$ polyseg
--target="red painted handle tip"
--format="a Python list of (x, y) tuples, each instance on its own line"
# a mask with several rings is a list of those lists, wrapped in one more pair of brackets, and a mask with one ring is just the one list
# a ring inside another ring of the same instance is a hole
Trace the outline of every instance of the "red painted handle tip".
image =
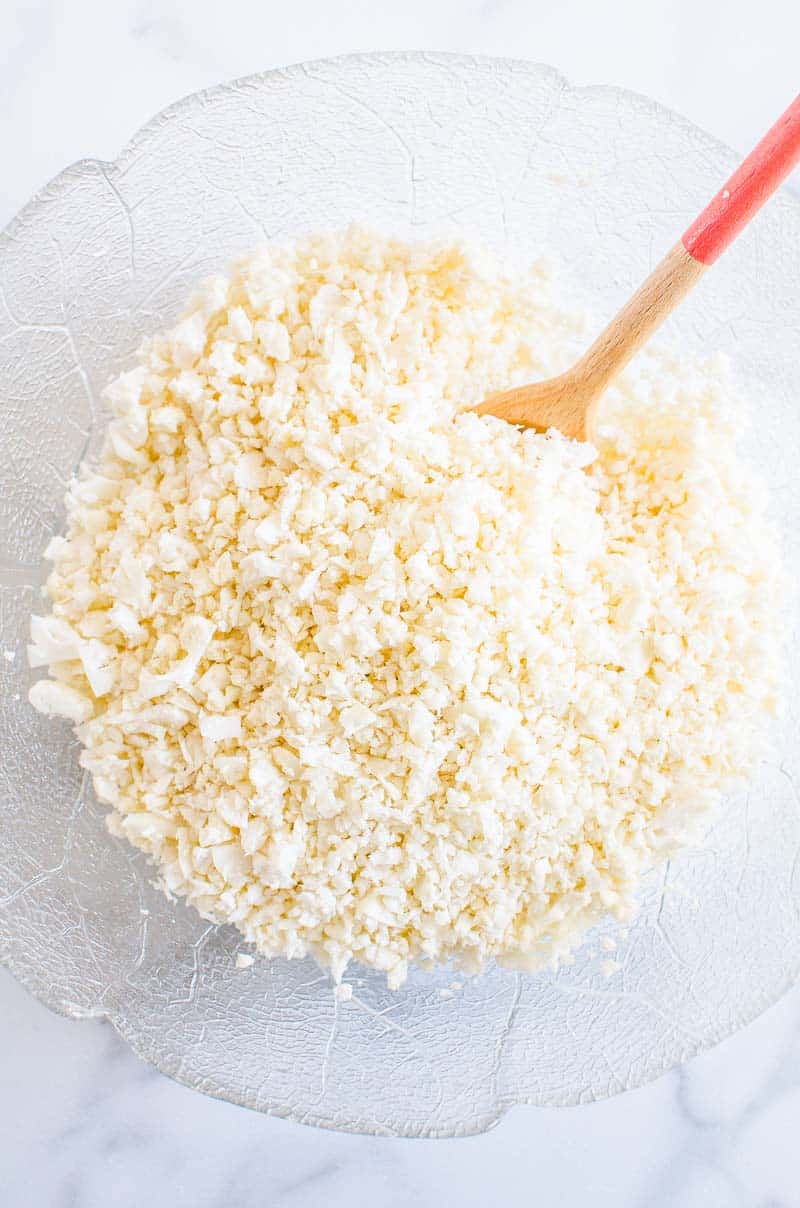
[(707, 265), (711, 265), (733, 240), (800, 161), (800, 97), (799, 95), (682, 236), (683, 245), (693, 258)]

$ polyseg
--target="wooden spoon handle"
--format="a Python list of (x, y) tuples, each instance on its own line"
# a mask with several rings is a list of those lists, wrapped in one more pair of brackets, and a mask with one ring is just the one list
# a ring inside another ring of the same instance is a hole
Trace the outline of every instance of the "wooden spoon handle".
[(586, 428), (591, 432), (594, 423), (596, 403), (607, 386), (685, 296), (700, 277), (734, 239), (800, 160), (800, 99), (799, 95), (687, 230), (679, 243), (673, 247), (573, 369), (587, 407)]
[(598, 337), (571, 371), (580, 382), (580, 397), (587, 409), (586, 428), (590, 433), (593, 429), (595, 407), (606, 388), (687, 294), (706, 270), (706, 265), (695, 259), (680, 242), (671, 249)]

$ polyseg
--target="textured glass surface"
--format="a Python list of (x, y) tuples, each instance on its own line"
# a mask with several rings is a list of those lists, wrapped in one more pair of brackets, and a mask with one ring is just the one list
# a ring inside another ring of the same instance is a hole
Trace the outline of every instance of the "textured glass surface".
[[(139, 1055), (192, 1087), (264, 1111), (335, 1128), (412, 1135), (446, 1135), (486, 1130), (516, 1101), (553, 1105), (589, 1100), (639, 1085), (742, 1025), (779, 996), (800, 969), (800, 823), (797, 731), (798, 643), (790, 638), (790, 708), (777, 736), (776, 751), (745, 792), (729, 803), (706, 848), (674, 863), (646, 887), (643, 909), (617, 955), (621, 968), (606, 978), (596, 941), (556, 976), (490, 971), (444, 999), (452, 972), (415, 972), (397, 995), (376, 975), (352, 969), (353, 1002), (335, 1003), (329, 980), (312, 962), (261, 961), (236, 971), (237, 935), (162, 897), (142, 856), (107, 833), (66, 724), (42, 719), (25, 701), (30, 679), (24, 658), (27, 618), (41, 604), (42, 550), (62, 524), (64, 484), (103, 432), (99, 393), (109, 377), (127, 365), (142, 335), (166, 324), (196, 280), (266, 238), (365, 219), (413, 236), (457, 228), (470, 231), (519, 260), (548, 250), (563, 262), (571, 288), (605, 319), (719, 185), (735, 158), (700, 131), (639, 97), (607, 88), (573, 89), (552, 70), (518, 62), (393, 54), (322, 62), (266, 74), (190, 97), (151, 121), (112, 165), (88, 160), (66, 170), (28, 205), (0, 241), (0, 349), (2, 644), (15, 658), (2, 657), (2, 804), (0, 808), (0, 956), (37, 997), (67, 1015), (106, 1015)], [(669, 327), (674, 339), (731, 352), (758, 421), (751, 440), (796, 572), (800, 539), (796, 469), (800, 444), (800, 206), (782, 194), (700, 286)]]

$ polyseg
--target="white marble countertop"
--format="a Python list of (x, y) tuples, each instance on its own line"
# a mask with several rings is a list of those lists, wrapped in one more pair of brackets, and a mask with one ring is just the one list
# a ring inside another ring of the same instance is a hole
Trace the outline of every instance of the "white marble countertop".
[[(565, 1110), (515, 1109), (487, 1136), (454, 1141), (418, 1142), (338, 1135), (271, 1120), (190, 1092), (140, 1064), (106, 1023), (69, 1021), (51, 1014), (0, 971), (0, 1204), (5, 1208), (249, 1207), (290, 1208), (375, 1204), (383, 1206), (589, 1204), (603, 1208), (799, 1208), (797, 1128), (800, 1117), (800, 987), (737, 1036), (648, 1087), (600, 1104)], [(71, 161), (85, 156), (110, 157), (157, 110), (189, 91), (267, 67), (354, 50), (412, 48), (512, 55), (553, 63), (576, 82), (611, 82), (649, 93), (743, 150), (796, 91), (800, 11), (794, 0), (727, 1), (722, 25), (719, 6), (688, 0), (616, 0), (532, 5), (526, 0), (407, 0), (391, 7), (359, 0), (297, 0), (288, 8), (271, 0), (240, 0), (235, 4), (172, 0), (6, 0), (0, 32), (0, 139), (5, 163), (0, 179), (0, 226), (45, 181)]]

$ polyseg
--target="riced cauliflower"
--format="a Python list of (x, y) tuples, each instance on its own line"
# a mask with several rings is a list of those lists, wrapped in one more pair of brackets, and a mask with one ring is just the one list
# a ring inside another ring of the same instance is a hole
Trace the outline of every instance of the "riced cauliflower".
[(356, 229), (267, 248), (207, 284), (174, 329), (145, 343), (137, 367), (111, 383), (106, 394), (114, 415), (98, 465), (84, 468), (67, 496), (67, 532), (49, 547), (51, 614), (32, 618), (30, 664), (50, 670), (30, 691), (34, 706), (74, 722), (98, 797), (110, 805), (109, 827), (152, 855), (167, 891), (184, 896), (207, 918), (232, 923), (267, 956), (313, 954), (338, 977), (352, 959), (384, 971), (396, 988), (413, 962), (454, 960), (471, 970), (493, 957), (524, 968), (560, 961), (602, 915), (630, 918), (643, 872), (701, 836), (725, 785), (750, 769), (778, 692), (780, 563), (759, 487), (736, 455), (739, 410), (723, 363), (690, 364), (662, 352), (641, 356), (606, 398), (598, 449), (467, 413), (488, 392), (563, 370), (587, 341), (585, 323), (559, 301), (543, 268), (508, 276), (487, 256), (457, 242), (416, 245)]

